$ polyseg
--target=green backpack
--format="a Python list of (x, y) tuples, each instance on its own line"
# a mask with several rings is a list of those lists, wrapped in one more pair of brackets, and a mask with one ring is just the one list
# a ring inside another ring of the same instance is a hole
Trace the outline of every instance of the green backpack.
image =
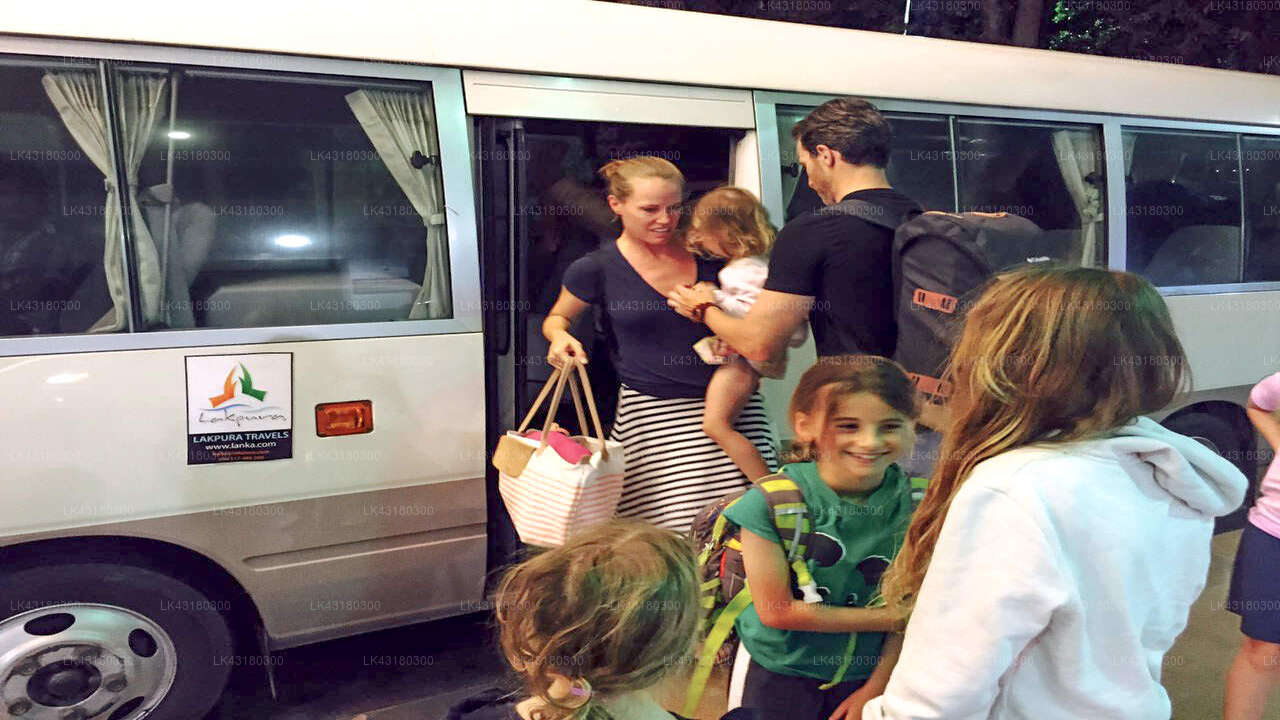
[[(735, 621), (752, 601), (745, 574), (739, 527), (722, 514), (752, 488), (748, 488), (725, 496), (703, 508), (695, 517), (690, 530), (691, 541), (699, 551), (697, 559), (701, 583), (700, 604), (705, 614), (703, 640), (693, 675), (688, 686), (683, 714), (693, 717), (714, 666), (725, 659), (720, 651), (733, 639)], [(792, 571), (793, 594), (809, 603), (822, 602), (807, 564), (812, 528), (803, 492), (794, 480), (781, 471), (759, 479), (754, 484), (763, 494), (784, 552)], [(851, 633), (844, 658), (831, 681), (821, 687), (826, 689), (839, 683), (843, 678), (855, 653), (857, 633)], [(913, 506), (918, 504), (927, 485), (927, 478), (910, 477)]]

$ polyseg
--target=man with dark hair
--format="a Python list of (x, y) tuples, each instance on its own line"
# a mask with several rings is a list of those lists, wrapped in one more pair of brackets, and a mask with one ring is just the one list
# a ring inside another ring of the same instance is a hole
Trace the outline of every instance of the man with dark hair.
[(701, 317), (711, 330), (747, 359), (764, 361), (778, 353), (796, 328), (809, 317), (819, 356), (865, 353), (892, 356), (897, 336), (891, 267), (892, 230), (851, 213), (841, 202), (861, 199), (894, 222), (919, 209), (918, 203), (892, 189), (886, 175), (892, 133), (889, 123), (870, 102), (850, 96), (825, 102), (792, 128), (797, 154), (811, 187), (826, 206), (788, 221), (779, 233), (769, 265), (768, 278), (754, 306), (745, 317), (735, 318), (706, 303), (707, 288), (680, 288), (671, 294), (671, 305), (687, 317)]

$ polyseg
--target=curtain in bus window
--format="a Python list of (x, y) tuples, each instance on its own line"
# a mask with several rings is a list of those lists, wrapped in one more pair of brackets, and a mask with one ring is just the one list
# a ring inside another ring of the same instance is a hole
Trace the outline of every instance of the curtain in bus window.
[[(124, 328), (128, 294), (122, 260), (122, 246), (114, 240), (121, 236), (122, 223), (113, 168), (107, 141), (107, 125), (99, 95), (97, 79), (93, 73), (75, 71), (51, 72), (42, 77), (42, 84), (69, 133), (106, 179), (104, 266), (114, 309), (90, 327), (90, 332), (109, 332)], [(161, 108), (160, 102), (166, 80), (162, 78), (128, 78), (121, 86), (121, 117), (126, 173), (130, 182), (129, 195), (136, 241), (135, 246), (143, 314), (148, 323), (159, 320), (162, 312), (160, 300), (160, 277), (157, 252), (137, 203), (136, 181), (141, 155)]]
[(1084, 130), (1063, 130), (1053, 133), (1052, 140), (1055, 154), (1067, 189), (1080, 216), (1080, 263), (1086, 266), (1098, 265), (1097, 249), (1104, 216), (1102, 195), (1099, 187), (1085, 179), (1090, 175), (1098, 172), (1100, 149), (1095, 132)]
[[(452, 317), (443, 196), (440, 180), (435, 118), (428, 99), (419, 93), (378, 90), (358, 90), (346, 95), (346, 99), (379, 156), (422, 219), (426, 228), (427, 262), (420, 290), (409, 314), (409, 319), (431, 319)], [(411, 160), (416, 150), (427, 158), (437, 158), (436, 162), (416, 169)]]

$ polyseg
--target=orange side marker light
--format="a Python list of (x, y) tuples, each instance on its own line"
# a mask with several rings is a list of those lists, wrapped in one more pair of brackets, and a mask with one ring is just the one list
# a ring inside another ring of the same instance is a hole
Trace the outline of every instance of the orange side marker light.
[(373, 431), (372, 403), (370, 400), (318, 403), (315, 410), (316, 432), (318, 437), (327, 437), (368, 433)]

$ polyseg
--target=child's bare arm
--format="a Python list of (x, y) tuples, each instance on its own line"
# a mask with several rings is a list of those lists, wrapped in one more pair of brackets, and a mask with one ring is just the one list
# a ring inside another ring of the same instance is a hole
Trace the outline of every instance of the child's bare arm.
[(742, 528), (741, 535), (744, 564), (754, 606), (762, 622), (767, 626), (779, 629), (837, 633), (894, 631), (902, 629), (904, 623), (886, 609), (841, 607), (820, 603), (808, 603), (794, 599), (791, 593), (790, 570), (780, 544)]
[(1267, 411), (1259, 407), (1250, 400), (1246, 409), (1247, 414), (1254, 426), (1263, 437), (1270, 445), (1273, 450), (1280, 451), (1280, 419), (1276, 413)]

